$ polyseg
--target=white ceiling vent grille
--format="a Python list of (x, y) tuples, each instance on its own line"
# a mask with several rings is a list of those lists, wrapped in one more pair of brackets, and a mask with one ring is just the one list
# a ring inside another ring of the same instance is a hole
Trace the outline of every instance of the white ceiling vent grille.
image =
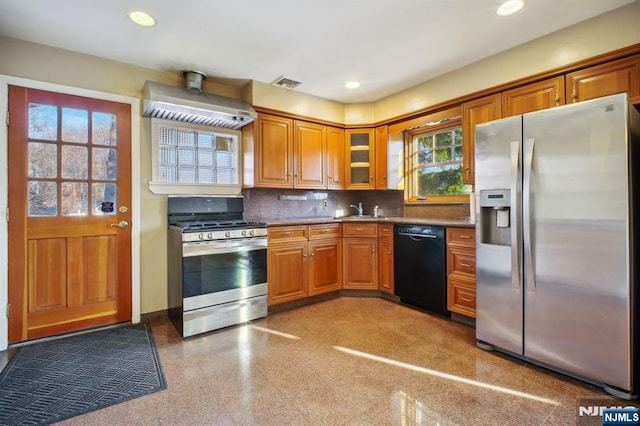
[(289, 89), (294, 89), (303, 83), (284, 76), (281, 76), (273, 82), (271, 84), (275, 86), (283, 87)]

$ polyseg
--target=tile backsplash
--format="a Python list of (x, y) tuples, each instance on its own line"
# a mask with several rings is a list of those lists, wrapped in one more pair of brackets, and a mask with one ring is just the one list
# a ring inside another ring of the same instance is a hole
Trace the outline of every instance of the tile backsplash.
[(404, 194), (402, 190), (369, 190), (343, 191), (264, 189), (243, 189), (244, 201), (244, 215), (246, 220), (274, 220), (298, 218), (329, 217), (335, 216), (337, 210), (342, 210), (346, 216), (356, 214), (355, 209), (348, 207), (352, 204), (363, 203), (364, 214), (369, 215), (373, 214), (374, 206), (379, 206), (379, 216), (464, 220), (469, 216), (469, 204), (409, 205), (404, 205)]

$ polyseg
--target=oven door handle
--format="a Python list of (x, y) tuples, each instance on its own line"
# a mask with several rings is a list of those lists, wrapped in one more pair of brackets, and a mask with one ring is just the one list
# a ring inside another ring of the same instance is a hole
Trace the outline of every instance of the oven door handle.
[(205, 242), (183, 243), (183, 257), (191, 257), (215, 254), (234, 253), (268, 249), (267, 248), (267, 239), (258, 239), (254, 240), (249, 240), (226, 242)]

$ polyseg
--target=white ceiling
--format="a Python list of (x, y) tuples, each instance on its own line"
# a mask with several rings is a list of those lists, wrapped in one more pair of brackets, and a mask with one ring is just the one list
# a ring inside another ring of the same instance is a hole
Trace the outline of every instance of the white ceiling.
[[(304, 83), (294, 90), (345, 103), (375, 101), (465, 65), (637, 0), (529, 0), (525, 10), (508, 17), (498, 17), (495, 12), (501, 0), (155, 0), (0, 0), (0, 35), (68, 49), (154, 69), (176, 72), (186, 69), (196, 69), (214, 77), (225, 79), (255, 80), (269, 84), (282, 75)], [(151, 28), (137, 27), (128, 20), (127, 12), (135, 8), (147, 11), (157, 19), (158, 24)], [(362, 85), (354, 90), (344, 89), (344, 82), (357, 79)]]

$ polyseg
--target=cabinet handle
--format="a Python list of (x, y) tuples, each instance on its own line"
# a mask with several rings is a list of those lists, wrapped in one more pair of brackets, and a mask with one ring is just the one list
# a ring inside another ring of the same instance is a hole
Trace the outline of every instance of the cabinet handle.
[(461, 263), (461, 266), (466, 267), (470, 267), (471, 265), (467, 263)]
[(286, 181), (288, 182), (291, 176), (291, 174), (287, 174), (286, 177)]
[(315, 255), (315, 252), (312, 251), (310, 255), (312, 257), (316, 256)]
[(390, 257), (391, 254), (391, 252), (389, 249), (387, 253)]
[(577, 98), (577, 94), (575, 85), (574, 85), (572, 90), (571, 97), (573, 101), (574, 102), (575, 102)]
[(370, 181), (373, 182), (373, 178), (374, 177), (370, 176)]
[(281, 235), (288, 236), (293, 234), (293, 232), (291, 231), (286, 231), (281, 233), (283, 234)]
[(559, 92), (557, 90), (556, 93), (555, 100), (556, 106), (559, 105), (561, 99), (560, 98)]
[(468, 298), (461, 297), (461, 300), (465, 302), (472, 302), (472, 300)]
[(460, 235), (459, 237), (462, 239), (471, 239), (471, 236), (467, 235)]
[(372, 252), (375, 256), (376, 252), (375, 247)]
[(363, 231), (364, 229), (365, 228), (357, 227), (356, 230), (359, 231)]

